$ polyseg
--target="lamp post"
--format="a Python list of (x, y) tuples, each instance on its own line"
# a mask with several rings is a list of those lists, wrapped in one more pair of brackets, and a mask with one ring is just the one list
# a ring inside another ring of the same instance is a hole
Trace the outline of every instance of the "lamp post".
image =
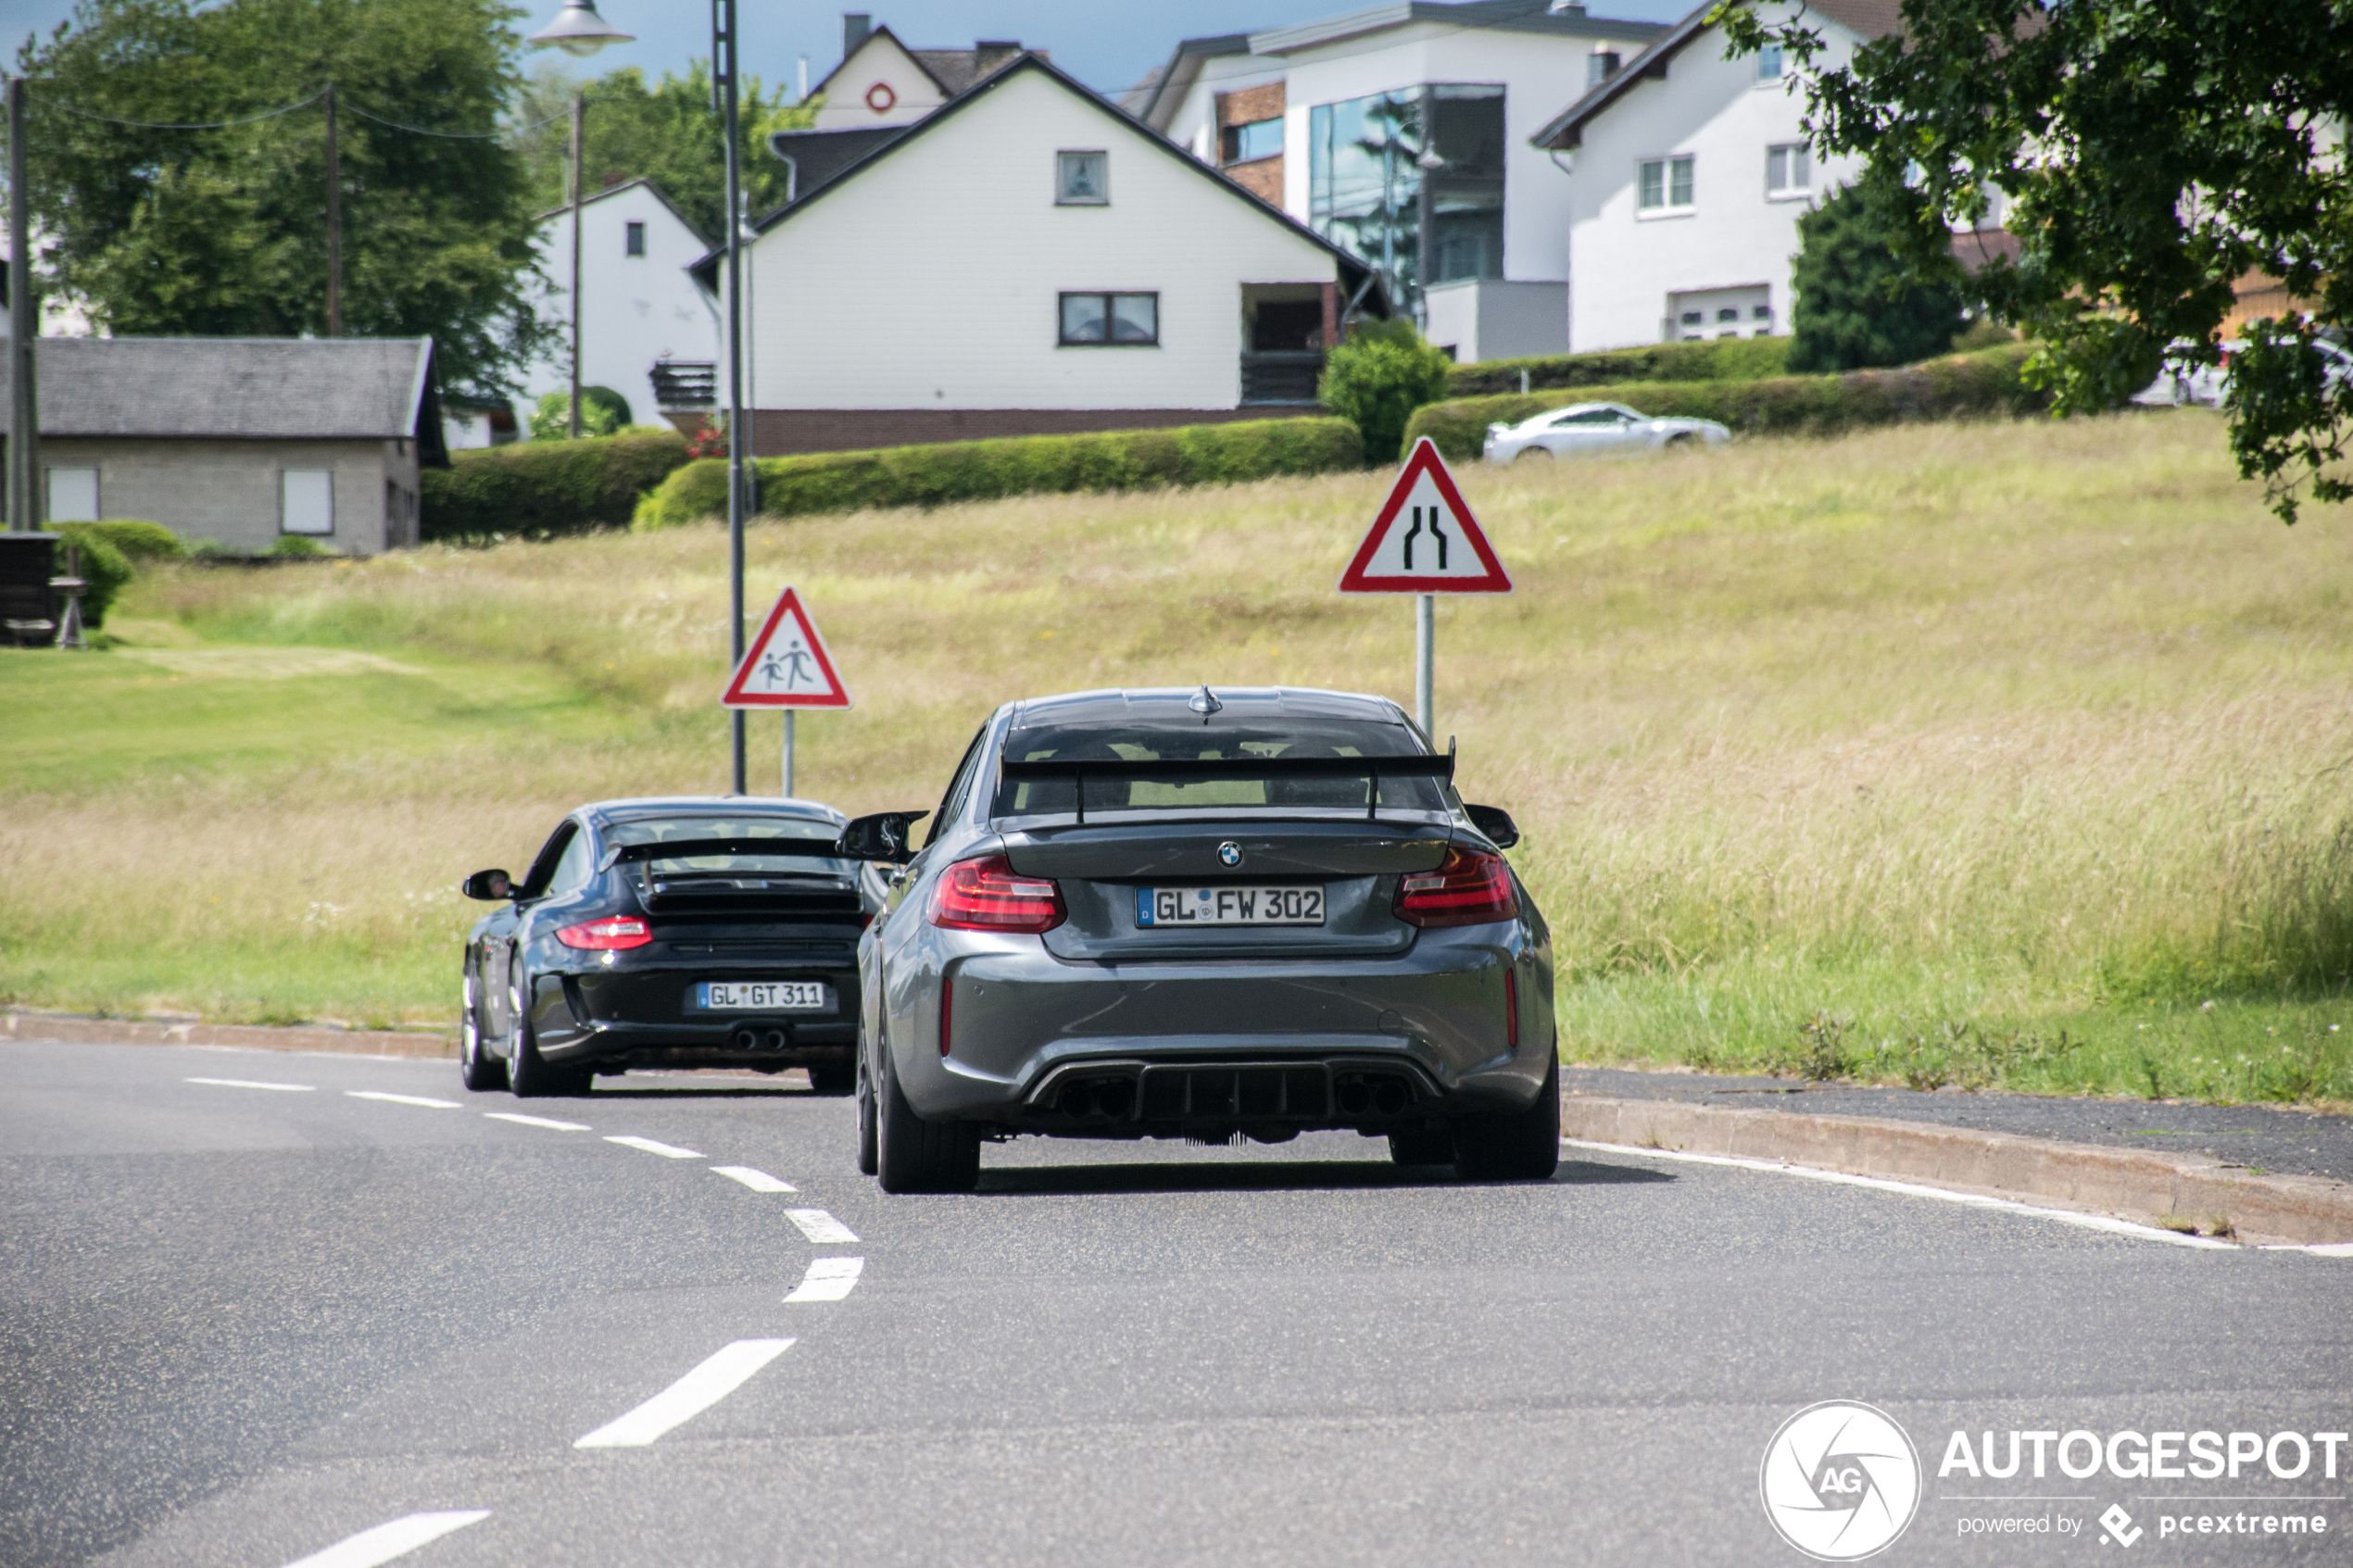
[[(740, 665), (744, 650), (744, 515), (748, 488), (745, 472), (747, 444), (742, 408), (740, 240), (742, 232), (736, 57), (736, 0), (711, 0), (714, 94), (724, 120), (728, 457), (728, 507), (730, 546), (730, 669)], [(592, 0), (568, 0), (557, 19), (529, 41), (536, 46), (555, 46), (582, 58), (612, 43), (632, 41), (598, 17)], [(733, 793), (746, 792), (746, 717), (739, 708), (730, 713)], [(578, 414), (577, 358), (575, 334), (573, 411), (576, 433)], [(576, 335), (581, 312), (576, 272), (573, 315)], [(581, 175), (575, 166), (575, 203)], [(575, 205), (574, 235), (577, 244), (578, 214)]]

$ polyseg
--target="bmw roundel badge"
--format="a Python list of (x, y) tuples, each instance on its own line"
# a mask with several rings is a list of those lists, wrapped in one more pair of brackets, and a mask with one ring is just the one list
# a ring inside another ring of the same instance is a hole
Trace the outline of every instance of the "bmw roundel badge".
[(1227, 841), (1220, 844), (1217, 850), (1217, 858), (1221, 864), (1229, 868), (1239, 866), (1243, 859), (1243, 852), (1240, 846), (1233, 841)]

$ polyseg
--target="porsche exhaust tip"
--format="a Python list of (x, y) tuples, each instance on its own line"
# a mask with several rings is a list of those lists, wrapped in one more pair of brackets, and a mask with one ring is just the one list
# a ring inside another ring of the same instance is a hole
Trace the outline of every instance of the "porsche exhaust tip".
[(758, 1049), (760, 1046), (760, 1036), (757, 1031), (748, 1028), (739, 1028), (731, 1035), (731, 1044), (735, 1049), (745, 1051), (750, 1051)]

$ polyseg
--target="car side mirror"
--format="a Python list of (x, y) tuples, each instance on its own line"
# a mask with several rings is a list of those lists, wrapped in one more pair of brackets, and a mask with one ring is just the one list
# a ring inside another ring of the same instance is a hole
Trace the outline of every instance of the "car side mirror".
[(486, 901), (498, 901), (511, 898), (514, 895), (511, 882), (507, 871), (495, 869), (478, 872), (468, 876), (462, 882), (460, 891), (467, 898)]
[(1473, 825), (1500, 849), (1510, 849), (1520, 841), (1520, 834), (1509, 813), (1501, 808), (1484, 805), (1466, 804), (1465, 809)]
[(914, 823), (931, 814), (926, 810), (883, 812), (852, 819), (843, 828), (836, 845), (836, 853), (849, 859), (901, 863), (910, 859), (911, 831)]

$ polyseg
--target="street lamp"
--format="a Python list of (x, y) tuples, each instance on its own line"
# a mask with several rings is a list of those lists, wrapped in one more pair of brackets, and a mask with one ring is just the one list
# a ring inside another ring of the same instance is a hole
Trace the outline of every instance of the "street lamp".
[[(744, 650), (744, 510), (747, 493), (741, 369), (741, 185), (736, 59), (736, 0), (711, 0), (713, 83), (724, 120), (726, 322), (731, 669), (741, 664)], [(556, 20), (530, 40), (535, 46), (555, 46), (582, 58), (610, 43), (630, 40), (602, 20), (591, 0), (568, 0)], [(746, 715), (740, 709), (730, 714), (733, 791), (741, 796), (746, 790)], [(575, 334), (573, 410), (578, 419), (577, 336), (580, 309), (577, 267), (579, 227), (578, 108), (575, 105), (574, 238), (575, 264), (573, 318)]]

